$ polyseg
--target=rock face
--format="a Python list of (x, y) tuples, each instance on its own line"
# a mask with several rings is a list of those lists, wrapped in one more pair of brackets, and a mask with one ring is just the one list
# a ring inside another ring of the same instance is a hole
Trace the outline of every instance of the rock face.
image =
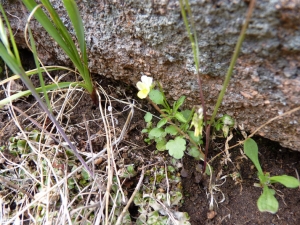
[[(200, 104), (198, 86), (194, 75), (195, 71), (190, 45), (180, 12), (179, 2), (175, 0), (116, 0), (112, 1), (98, 0), (79, 0), (78, 4), (84, 21), (89, 58), (89, 67), (92, 72), (134, 84), (139, 80), (142, 74), (150, 75), (161, 82), (169, 97), (176, 99), (186, 94), (189, 105)], [(234, 117), (238, 124), (243, 124), (246, 130), (252, 131), (270, 119), (292, 109), (300, 106), (300, 3), (296, 0), (257, 1), (257, 2), (235, 70), (224, 100), (219, 111), (220, 115), (226, 113)], [(202, 73), (205, 99), (208, 105), (208, 114), (211, 114), (227, 70), (248, 6), (249, 1), (237, 0), (224, 1), (214, 0), (190, 0), (195, 21), (200, 50), (200, 73)], [(291, 114), (274, 121), (262, 129), (259, 134), (273, 140), (278, 141), (284, 146), (300, 151), (300, 111)], [(62, 52), (38, 23), (31, 22), (41, 58), (46, 64), (70, 64), (69, 60)], [(14, 28), (19, 46), (25, 47), (23, 36), (24, 22), (27, 14), (25, 8), (18, 3), (11, 3), (4, 0), (4, 5)], [(63, 20), (65, 25), (73, 32), (65, 11), (60, 1), (52, 1), (54, 6)]]

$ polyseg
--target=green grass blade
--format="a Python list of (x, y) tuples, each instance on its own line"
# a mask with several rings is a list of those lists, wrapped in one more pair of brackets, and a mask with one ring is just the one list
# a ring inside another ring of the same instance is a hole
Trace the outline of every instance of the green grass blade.
[[(16, 44), (15, 41), (13, 33), (9, 22), (3, 9), (2, 4), (0, 4), (0, 9), (4, 19), (5, 19), (6, 24), (10, 37), (10, 39), (14, 53), (14, 56), (20, 66), (21, 66), (21, 62), (18, 49)], [(6, 45), (7, 51), (9, 48), (9, 52), (10, 50), (9, 45), (7, 37), (6, 36), (7, 43), (7, 47)], [(1, 18), (0, 21), (1, 25), (1, 29), (3, 28), (4, 30), (4, 27)], [(1, 36), (4, 35), (5, 32), (1, 32)], [(4, 41), (3, 43), (5, 44)]]
[(30, 38), (31, 50), (32, 50), (33, 56), (38, 73), (41, 87), (42, 88), (46, 103), (47, 106), (50, 111), (52, 112), (52, 108), (50, 103), (47, 91), (45, 87), (45, 84), (44, 80), (40, 66), (40, 63), (37, 57), (37, 52), (34, 39), (30, 28), (28, 25), (28, 30)]
[(94, 177), (93, 173), (89, 167), (87, 165), (83, 159), (79, 154), (75, 147), (69, 139), (54, 116), (53, 115), (48, 109), (44, 103), (35, 89), (35, 88), (28, 77), (26, 76), (25, 72), (22, 67), (19, 66), (17, 60), (11, 55), (6, 51), (6, 49), (2, 43), (1, 41), (0, 43), (0, 55), (2, 58), (14, 73), (19, 74), (23, 82), (31, 92), (32, 94), (39, 103), (42, 109), (48, 116), (56, 127), (57, 129), (64, 139), (68, 144), (73, 151), (77, 158), (78, 158), (85, 168), (89, 172), (92, 177)]
[[(0, 108), (14, 100), (31, 95), (33, 93), (29, 90), (27, 90), (25, 91), (19, 92), (8, 97), (0, 101)], [(61, 83), (46, 85), (44, 88), (46, 91), (46, 92), (69, 87), (70, 85), (74, 86), (79, 84), (75, 82), (61, 82)], [(43, 89), (42, 87), (40, 87), (35, 89), (37, 93), (43, 93)]]
[[(61, 46), (68, 56), (72, 54), (67, 45), (56, 28), (45, 13), (44, 13), (42, 9), (38, 8), (40, 9), (37, 9), (34, 15), (35, 17), (49, 34), (53, 37), (56, 42)], [(35, 9), (38, 5), (37, 4), (34, 0), (23, 0), (23, 2), (27, 8), (31, 11)]]
[(85, 39), (84, 28), (82, 20), (77, 6), (74, 0), (63, 0), (63, 2), (68, 13), (70, 19), (72, 23), (75, 30), (77, 39), (79, 43), (79, 46), (81, 51), (82, 63), (84, 71), (82, 75), (85, 82), (88, 87), (88, 90), (92, 90), (93, 88), (92, 82), (90, 76), (88, 68), (88, 62), (86, 50), (86, 44)]
[[(53, 24), (48, 17), (43, 11), (42, 9), (38, 8), (34, 14), (35, 17), (44, 28), (50, 35), (59, 45), (65, 52), (70, 58), (71, 60), (81, 73), (81, 70), (82, 72), (80, 57), (78, 54), (76, 47), (72, 39), (67, 30), (62, 23), (59, 18), (57, 14), (49, 2), (44, 0), (43, 3), (45, 3), (45, 6), (49, 12), (53, 20)], [(33, 0), (23, 0), (23, 2), (27, 8), (31, 11), (32, 11), (38, 6), (36, 2)], [(55, 26), (53, 25), (54, 22)]]
[(74, 0), (63, 0), (63, 2), (67, 11), (67, 12), (75, 30), (77, 39), (78, 39), (79, 45), (81, 51), (82, 57), (84, 63), (87, 63), (86, 46), (84, 31), (83, 23), (77, 6)]
[[(58, 66), (45, 66), (40, 68), (42, 72), (46, 72), (47, 70), (47, 72), (61, 70), (66, 70), (74, 72), (74, 71), (66, 67)], [(0, 85), (3, 85), (8, 82), (12, 80), (20, 79), (20, 76), (18, 75), (13, 75), (9, 77), (1, 81), (0, 80)], [(29, 76), (34, 75), (38, 73), (37, 69), (32, 69), (34, 70), (25, 71), (26, 76)]]
[(246, 20), (244, 24), (243, 25), (241, 32), (238, 38), (230, 64), (226, 74), (224, 82), (222, 88), (218, 97), (216, 105), (215, 105), (213, 113), (211, 117), (211, 123), (213, 123), (215, 118), (217, 114), (217, 112), (221, 104), (227, 88), (229, 84), (230, 79), (232, 75), (234, 67), (236, 62), (245, 37), (246, 32), (250, 19), (252, 15), (253, 9), (254, 11), (255, 0), (251, 0), (248, 11), (246, 16)]
[(191, 26), (193, 30), (191, 31), (189, 31), (190, 40), (192, 45), (193, 55), (196, 68), (197, 74), (199, 70), (199, 50), (197, 37), (197, 33), (195, 27), (195, 25), (192, 13), (189, 2), (188, 0), (185, 0), (185, 3), (188, 14), (189, 17), (191, 22)]
[[(40, 8), (36, 10), (34, 15), (35, 17), (60, 46), (70, 58), (74, 65), (78, 70), (80, 74), (83, 78), (85, 83), (86, 83), (85, 87), (90, 94), (92, 93), (93, 87), (90, 75), (87, 66), (87, 59), (83, 28), (82, 22), (80, 17), (77, 18), (77, 21), (81, 20), (81, 25), (75, 23), (75, 19), (76, 13), (72, 12), (70, 18), (72, 15), (72, 22), (75, 29), (76, 34), (78, 35), (77, 39), (78, 39), (83, 58), (81, 58), (77, 50), (76, 46), (71, 37), (68, 31), (60, 19), (58, 15), (48, 0), (41, 0), (41, 1), (48, 11), (53, 22), (53, 24), (48, 17)], [(23, 0), (23, 2), (30, 11), (34, 10), (37, 4), (34, 0)], [(74, 1), (72, 8), (77, 7)], [(82, 28), (78, 27), (82, 26)], [(71, 10), (74, 11), (74, 9)], [(82, 31), (79, 30), (82, 29)]]
[[(5, 62), (9, 67), (15, 74), (19, 74), (23, 82), (31, 92), (32, 94), (39, 103), (43, 111), (45, 112), (56, 127), (58, 131), (62, 136), (63, 138), (68, 144), (73, 151), (76, 156), (83, 165), (88, 172), (90, 173), (91, 177), (94, 177), (93, 173), (79, 154), (75, 147), (70, 140), (63, 130), (62, 128), (54, 116), (49, 110), (40, 97), (32, 83), (26, 74), (22, 66), (19, 62), (17, 58), (12, 53), (8, 47), (8, 49), (3, 45), (2, 41), (0, 43), (0, 55)], [(4, 29), (0, 29), (0, 35), (4, 35)], [(5, 27), (1, 23), (2, 28)], [(15, 37), (11, 36), (11, 40)], [(2, 40), (3, 36), (1, 36), (0, 39)]]
[[(59, 34), (62, 38), (66, 44), (67, 48), (70, 52), (70, 54), (66, 54), (70, 57), (74, 64), (82, 74), (82, 64), (80, 56), (78, 53), (76, 46), (71, 36), (61, 20), (59, 16), (49, 1), (50, 0), (41, 0), (41, 1), (48, 11), (54, 24), (57, 29)], [(65, 51), (65, 47), (61, 47), (64, 49)], [(72, 58), (74, 58), (74, 62), (72, 59)], [(51, 33), (48, 34), (52, 35)]]

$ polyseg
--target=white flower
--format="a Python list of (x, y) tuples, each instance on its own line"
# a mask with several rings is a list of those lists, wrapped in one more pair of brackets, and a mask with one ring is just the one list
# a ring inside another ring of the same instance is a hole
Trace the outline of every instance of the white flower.
[(141, 81), (137, 82), (137, 87), (139, 91), (137, 95), (138, 95), (138, 97), (142, 99), (146, 98), (150, 91), (152, 86), (153, 78), (151, 77), (149, 77), (145, 75), (144, 74), (141, 78), (142, 83)]

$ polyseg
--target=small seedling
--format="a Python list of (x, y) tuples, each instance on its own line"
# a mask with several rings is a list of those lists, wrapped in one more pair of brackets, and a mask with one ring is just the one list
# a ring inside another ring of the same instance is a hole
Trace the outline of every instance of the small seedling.
[(224, 137), (226, 138), (228, 135), (230, 129), (233, 128), (234, 124), (235, 124), (233, 118), (226, 114), (224, 115), (218, 120), (217, 121), (214, 126), (215, 126), (216, 130), (218, 131), (222, 130), (223, 132)]
[(14, 155), (14, 156), (18, 156), (20, 154), (28, 154), (30, 152), (30, 148), (26, 140), (20, 139), (19, 139), (16, 137), (11, 137), (9, 140), (9, 149), (10, 153)]
[(280, 183), (285, 186), (289, 188), (297, 188), (300, 184), (299, 180), (294, 177), (285, 175), (277, 176), (270, 176), (270, 173), (263, 171), (259, 162), (258, 157), (258, 147), (256, 143), (253, 139), (249, 138), (244, 142), (244, 152), (253, 163), (258, 171), (258, 177), (261, 183), (255, 185), (263, 188), (263, 192), (259, 198), (257, 204), (259, 211), (264, 212), (276, 213), (279, 207), (279, 203), (275, 197), (275, 190), (268, 187), (274, 183)]

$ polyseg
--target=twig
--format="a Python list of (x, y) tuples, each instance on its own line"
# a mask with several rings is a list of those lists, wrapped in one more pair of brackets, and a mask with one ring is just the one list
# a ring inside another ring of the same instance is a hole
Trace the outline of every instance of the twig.
[(113, 176), (113, 171), (111, 163), (111, 154), (113, 154), (112, 151), (111, 136), (110, 131), (108, 126), (108, 122), (105, 113), (103, 112), (103, 108), (101, 102), (101, 97), (98, 91), (95, 92), (97, 93), (99, 100), (99, 107), (101, 115), (102, 119), (103, 117), (103, 122), (106, 135), (106, 139), (107, 159), (107, 166), (108, 174), (106, 191), (105, 196), (105, 225), (108, 225), (108, 217), (109, 211), (108, 213), (109, 207), (109, 200), (110, 192), (112, 184)]
[(126, 205), (123, 209), (116, 223), (116, 225), (120, 225), (124, 216), (133, 200), (135, 196), (139, 190), (142, 184), (142, 183), (144, 176), (144, 169), (143, 169), (138, 183), (134, 191), (131, 196)]
[[(88, 121), (87, 122), (86, 117), (83, 113), (83, 119), (85, 126), (85, 127), (87, 134), (88, 141), (87, 141), (91, 152), (93, 155), (93, 150), (91, 138), (90, 133)], [(92, 161), (92, 172), (95, 173), (94, 161)]]
[(300, 107), (297, 107), (287, 112), (277, 116), (271, 119), (264, 124), (259, 127), (252, 133), (247, 137), (249, 138), (255, 135), (255, 133), (256, 133), (265, 126), (273, 121), (277, 119), (279, 119), (279, 118), (292, 113), (297, 111), (300, 110)]
[(56, 138), (54, 137), (52, 133), (49, 132), (40, 125), (37, 121), (33, 119), (24, 112), (17, 107), (12, 105), (11, 105), (13, 108), (25, 117), (27, 118), (25, 119), (28, 119), (40, 129), (48, 135), (58, 144), (60, 144), (60, 141)]
[[(285, 116), (293, 113), (299, 110), (300, 110), (300, 107), (297, 107), (293, 109), (282, 114), (272, 118), (272, 119), (269, 120), (265, 123), (259, 127), (247, 137), (248, 138), (242, 141), (240, 141), (236, 144), (227, 148), (227, 150), (231, 149), (243, 144), (247, 139), (252, 137), (261, 129), (267, 125), (275, 120)], [(216, 158), (224, 152), (223, 150), (222, 152), (221, 152), (212, 158), (209, 162), (210, 163)]]

